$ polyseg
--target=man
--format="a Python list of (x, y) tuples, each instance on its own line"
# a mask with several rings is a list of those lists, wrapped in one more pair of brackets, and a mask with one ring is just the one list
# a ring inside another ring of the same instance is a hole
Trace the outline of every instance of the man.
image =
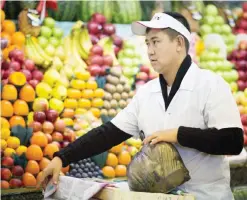
[(190, 173), (191, 180), (180, 186), (180, 188), (194, 195), (197, 200), (207, 200), (211, 199), (218, 200), (233, 200), (229, 182), (230, 182), (229, 165), (225, 155), (236, 155), (240, 153), (243, 147), (243, 132), (239, 113), (235, 102), (228, 86), (221, 77), (209, 71), (203, 70), (196, 66), (192, 61), (188, 53), (190, 37), (190, 29), (188, 23), (184, 17), (177, 13), (157, 13), (150, 22), (134, 22), (132, 25), (132, 30), (135, 34), (142, 35), (146, 35), (146, 40), (149, 58), (154, 69), (160, 74), (159, 78), (152, 80), (140, 88), (128, 106), (123, 110), (110, 122), (88, 132), (88, 133), (54, 155), (55, 157), (45, 170), (41, 179), (42, 184), (48, 175), (53, 175), (53, 180), (56, 185), (62, 165), (66, 166), (72, 162), (95, 155), (107, 150), (133, 136), (139, 136), (139, 132), (143, 132), (146, 138), (144, 144), (150, 143), (154, 145), (159, 142), (163, 141), (173, 143), (178, 150), (186, 166)]

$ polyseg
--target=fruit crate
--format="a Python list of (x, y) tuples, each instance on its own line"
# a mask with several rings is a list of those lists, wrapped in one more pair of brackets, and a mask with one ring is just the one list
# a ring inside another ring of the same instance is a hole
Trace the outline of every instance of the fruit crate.
[(11, 189), (1, 190), (1, 200), (43, 200), (44, 198), (41, 190), (39, 190), (31, 188), (20, 188), (18, 189)]

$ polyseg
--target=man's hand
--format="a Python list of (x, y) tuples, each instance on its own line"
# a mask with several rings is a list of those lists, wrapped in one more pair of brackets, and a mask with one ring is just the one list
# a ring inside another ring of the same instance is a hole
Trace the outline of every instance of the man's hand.
[(168, 129), (170, 130), (158, 131), (154, 133), (150, 136), (149, 136), (145, 139), (144, 139), (143, 143), (146, 144), (150, 143), (151, 144), (153, 145), (157, 143), (162, 142), (177, 143), (177, 139), (178, 129)]

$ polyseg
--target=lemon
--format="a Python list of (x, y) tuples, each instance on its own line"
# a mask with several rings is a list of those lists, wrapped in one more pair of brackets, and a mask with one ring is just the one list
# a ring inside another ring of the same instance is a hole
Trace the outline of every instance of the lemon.
[(1, 117), (1, 128), (4, 128), (9, 129), (10, 127), (10, 125), (7, 119), (3, 117)]
[(7, 147), (4, 151), (4, 156), (13, 156), (11, 155), (16, 153), (14, 149), (10, 148)]
[(5, 150), (7, 146), (7, 142), (3, 139), (1, 139), (1, 149), (4, 150)]
[(27, 149), (27, 147), (22, 145), (20, 146), (16, 149), (16, 154), (20, 156), (24, 153), (26, 153)]
[(10, 148), (15, 149), (19, 147), (20, 146), (20, 142), (19, 138), (15, 137), (9, 137), (7, 140), (7, 146)]
[(1, 139), (7, 140), (9, 138), (10, 134), (10, 130), (6, 128), (2, 128), (1, 131)]

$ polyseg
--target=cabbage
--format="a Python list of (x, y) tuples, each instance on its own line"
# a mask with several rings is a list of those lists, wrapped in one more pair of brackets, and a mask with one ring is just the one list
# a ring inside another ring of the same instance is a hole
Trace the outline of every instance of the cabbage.
[(144, 145), (140, 152), (137, 153), (129, 165), (127, 171), (129, 190), (141, 192), (160, 193), (168, 193), (180, 185), (191, 179), (190, 178), (189, 172), (185, 166), (176, 148), (171, 144), (163, 142), (155, 145)]

